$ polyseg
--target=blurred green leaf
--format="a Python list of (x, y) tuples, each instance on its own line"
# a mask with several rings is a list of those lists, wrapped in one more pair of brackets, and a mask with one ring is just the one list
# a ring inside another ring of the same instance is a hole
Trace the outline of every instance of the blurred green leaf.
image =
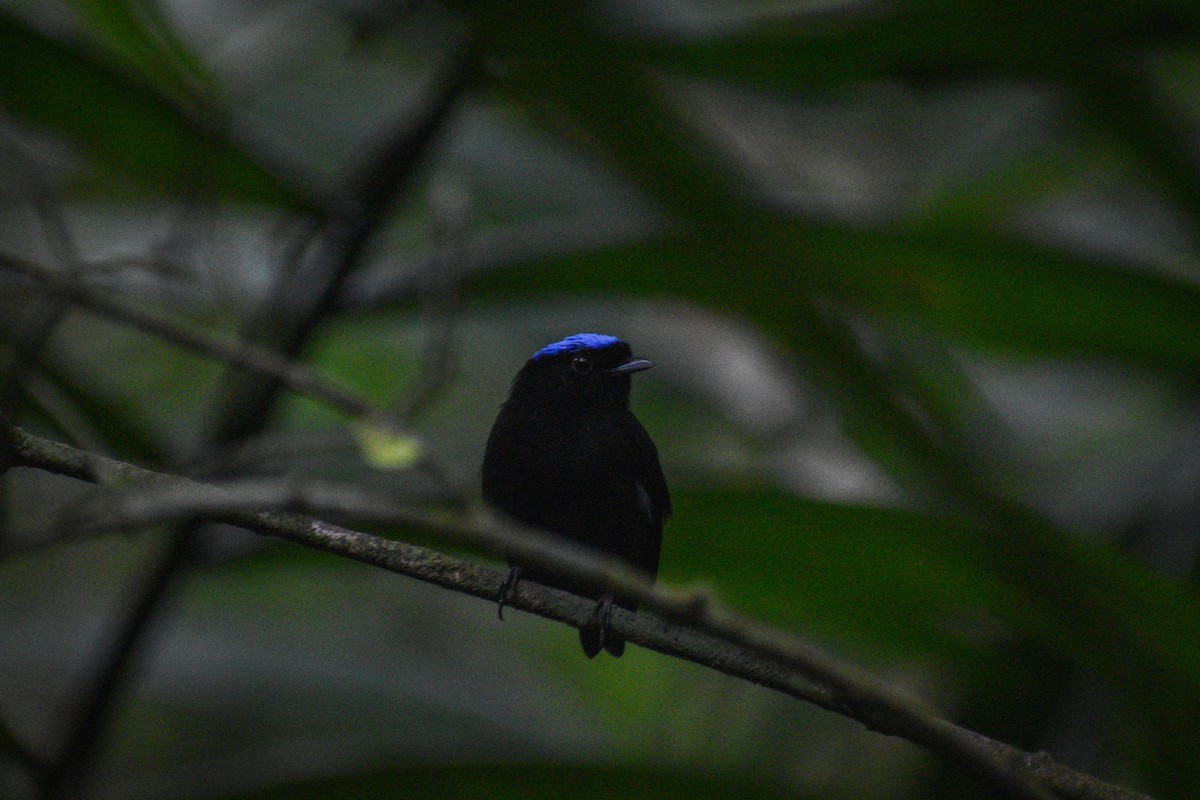
[(1165, 93), (1155, 84), (1148, 59), (1162, 49), (1200, 42), (1200, 17), (1194, 4), (1167, 1), (1134, 7), (1124, 3), (1024, 3), (1020, 8), (959, 0), (893, 4), (888, 9), (864, 8), (793, 26), (770, 25), (714, 39), (636, 42), (627, 49), (631, 58), (685, 75), (769, 89), (809, 93), (834, 91), (872, 81), (948, 82), (966, 79), (1061, 82), (1073, 91), (1072, 124), (1114, 137), (1125, 154), (1154, 176), (1156, 184), (1194, 216), (1200, 215), (1200, 162), (1192, 145), (1197, 133), (1167, 107)]
[(313, 208), (313, 200), (278, 177), (232, 139), (215, 119), (199, 119), (139, 80), (122, 73), (92, 55), (81, 45), (63, 43), (39, 32), (9, 12), (0, 10), (0, 108), (36, 127), (48, 129), (72, 141), (110, 167), (160, 191), (173, 192), (189, 188), (232, 200), (283, 205), (299, 209)]
[[(808, 294), (815, 293), (897, 321), (915, 321), (927, 329), (992, 352), (1041, 357), (1080, 355), (1116, 359), (1171, 374), (1186, 375), (1200, 368), (1200, 287), (1155, 274), (1089, 262), (1045, 248), (1000, 237), (959, 232), (873, 231), (831, 226), (816, 227), (780, 220), (754, 230), (754, 238), (770, 244), (769, 261), (754, 261), (755, 251), (742, 255), (717, 246), (709, 236), (676, 235), (654, 242), (581, 253), (481, 275), (471, 283), (474, 293), (512, 296), (595, 291), (655, 297), (667, 293), (712, 307), (736, 311), (768, 326), (780, 341), (803, 352), (822, 345), (799, 340), (804, 328), (789, 328)], [(767, 246), (748, 244), (739, 230), (729, 239), (761, 251)]]
[[(798, 338), (787, 329), (805, 315), (803, 298), (784, 310), (780, 299), (822, 293), (851, 305), (912, 319), (976, 345), (1040, 355), (1084, 354), (1121, 358), (1158, 369), (1192, 372), (1200, 363), (1200, 289), (1189, 284), (1086, 261), (1054, 250), (1001, 237), (961, 231), (865, 230), (843, 225), (822, 225), (768, 213), (730, 190), (729, 177), (700, 156), (700, 146), (634, 64), (611, 56), (609, 44), (589, 29), (587, 19), (554, 9), (510, 21), (508, 39), (494, 32), (506, 29), (498, 16), (493, 31), (505, 65), (504, 86), (537, 115), (578, 120), (600, 149), (687, 228), (660, 244), (590, 255), (597, 263), (551, 264), (545, 271), (521, 273), (517, 279), (525, 287), (655, 294), (664, 292), (749, 315), (789, 343)], [(794, 333), (810, 333), (802, 323)], [(549, 115), (552, 102), (561, 114)]]
[(157, 3), (140, 0), (73, 0), (83, 17), (101, 36), (104, 42), (135, 67), (139, 74), (154, 81), (156, 85), (177, 95), (177, 100), (186, 101), (198, 86), (211, 92), (217, 84), (176, 34)]
[[(982, 525), (963, 518), (941, 518), (910, 511), (817, 503), (785, 494), (712, 490), (675, 492), (676, 514), (669, 523), (663, 561), (669, 579), (715, 581), (723, 600), (751, 615), (817, 632), (825, 639), (853, 644), (857, 657), (893, 659), (962, 655), (981, 644), (979, 633), (998, 620), (1010, 634), (1031, 637), (1053, 652), (1092, 669), (1178, 741), (1193, 741), (1200, 707), (1200, 647), (1193, 632), (1200, 629), (1200, 598), (1193, 587), (1158, 576), (1125, 553), (1045, 533), (1028, 549), (1005, 535), (1002, 515)], [(1158, 754), (1181, 769), (1186, 748), (1174, 747)]]
[(669, 522), (663, 555), (664, 581), (686, 584), (696, 580), (714, 583), (719, 597), (742, 612), (852, 648), (855, 656), (890, 663), (934, 653), (947, 657), (973, 642), (970, 626), (1013, 607), (1011, 590), (990, 573), (980, 551), (971, 552), (971, 537), (964, 523), (937, 519), (909, 511), (818, 503), (775, 492), (687, 489), (675, 492), (676, 513)]
[[(1092, 665), (1132, 692), (1150, 693), (1171, 673), (1183, 685), (1200, 686), (1200, 651), (1177, 646), (1191, 629), (1200, 629), (1200, 600), (1192, 590), (1150, 572), (1127, 556), (1089, 544), (1072, 542), (1036, 553), (1010, 553), (994, 531), (963, 518), (937, 517), (912, 511), (821, 503), (781, 493), (677, 490), (677, 512), (670, 522), (663, 561), (670, 580), (715, 579), (728, 603), (785, 625), (803, 625), (838, 640), (857, 641), (867, 652), (910, 656), (971, 640), (970, 632), (957, 624), (989, 617), (1006, 622), (1015, 631), (1036, 635), (1053, 648)], [(1096, 631), (1110, 627), (1135, 630), (1146, 649), (1138, 653), (1101, 650)], [(1041, 564), (1058, 585), (1043, 594), (1019, 573), (1028, 557), (1055, 559)], [(1088, 620), (1074, 608), (1080, 597), (1100, 594), (1101, 616)]]

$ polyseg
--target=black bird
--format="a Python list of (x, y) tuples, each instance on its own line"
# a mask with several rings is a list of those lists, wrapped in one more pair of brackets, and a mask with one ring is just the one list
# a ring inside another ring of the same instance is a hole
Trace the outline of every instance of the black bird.
[[(628, 343), (611, 336), (581, 332), (537, 350), (518, 373), (488, 437), (482, 468), (482, 491), (486, 502), (522, 523), (551, 531), (582, 545), (621, 558), (653, 580), (657, 576), (664, 521), (671, 512), (669, 494), (654, 444), (629, 407), (632, 373), (653, 367), (650, 361), (633, 357)], [(513, 561), (499, 599), (501, 609), (518, 580), (526, 579), (599, 601), (591, 623), (579, 630), (582, 646), (589, 659), (604, 649), (616, 657), (623, 653), (625, 642), (608, 632), (608, 619), (615, 598), (597, 587), (580, 584)], [(633, 611), (637, 604), (617, 598), (615, 604)]]

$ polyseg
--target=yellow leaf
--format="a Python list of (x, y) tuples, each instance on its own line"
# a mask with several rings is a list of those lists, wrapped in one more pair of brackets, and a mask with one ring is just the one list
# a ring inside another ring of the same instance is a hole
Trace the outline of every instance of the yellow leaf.
[(411, 468), (421, 459), (423, 452), (422, 444), (415, 436), (370, 424), (361, 424), (354, 427), (359, 447), (366, 461), (376, 469), (387, 470), (399, 470)]

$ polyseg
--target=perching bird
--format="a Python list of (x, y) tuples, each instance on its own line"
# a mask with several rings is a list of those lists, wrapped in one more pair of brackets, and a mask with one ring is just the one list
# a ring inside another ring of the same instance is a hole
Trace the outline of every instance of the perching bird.
[[(657, 576), (664, 522), (671, 510), (668, 490), (653, 442), (629, 408), (631, 374), (654, 366), (649, 361), (633, 357), (628, 343), (611, 336), (581, 332), (537, 350), (518, 373), (489, 435), (482, 465), (482, 493), (487, 502), (517, 521), (556, 533), (575, 542), (620, 558), (653, 579)], [(514, 562), (499, 598), (501, 608), (518, 580), (526, 579), (599, 601), (591, 622), (579, 630), (582, 646), (589, 659), (604, 649), (616, 657), (623, 653), (625, 641), (608, 632), (608, 619), (614, 600), (610, 593)], [(634, 603), (617, 598), (616, 605), (636, 611)]]

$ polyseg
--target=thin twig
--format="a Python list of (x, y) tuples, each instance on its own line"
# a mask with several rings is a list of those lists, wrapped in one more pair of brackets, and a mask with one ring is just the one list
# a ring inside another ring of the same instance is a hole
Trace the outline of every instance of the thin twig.
[[(10, 168), (18, 184), (24, 184), (26, 198), (42, 229), (43, 237), (52, 257), (67, 274), (78, 276), (82, 274), (82, 260), (70, 229), (43, 176), (23, 149), (0, 130), (0, 157)], [(0, 385), (5, 393), (0, 399), (0, 407), (15, 420), (19, 417), (19, 388), (69, 308), (61, 299), (44, 298), (28, 315), (21, 330), (14, 331), (12, 352), (9, 361), (0, 368)]]
[(416, 454), (414, 465), (425, 470), (451, 497), (461, 504), (467, 502), (468, 493), (451, 468), (441, 462), (420, 436), (396, 423), (391, 415), (312, 369), (252, 343), (232, 341), (195, 330), (188, 329), (115, 298), (89, 288), (58, 273), (12, 255), (0, 253), (0, 268), (32, 279), (37, 287), (87, 310), (123, 324), (200, 355), (271, 378), (294, 393), (315, 399), (387, 436), (403, 438)]
[(75, 445), (93, 452), (108, 454), (109, 448), (91, 422), (76, 406), (55, 383), (39, 373), (31, 373), (24, 377), (24, 387), (27, 401), (42, 414)]
[[(143, 525), (157, 516), (193, 518), (201, 516), (376, 566), (480, 598), (494, 599), (504, 577), (501, 572), (422, 548), (315, 520), (289, 511), (261, 510), (266, 506), (358, 513), (438, 536), (457, 545), (476, 548), (495, 556), (517, 556), (520, 561), (609, 588), (637, 602), (654, 615), (613, 610), (613, 632), (648, 649), (694, 662), (789, 694), (856, 720), (871, 729), (917, 743), (978, 775), (1003, 797), (1082, 800), (1145, 800), (1143, 796), (1060, 765), (1044, 753), (1027, 753), (958, 726), (929, 712), (913, 699), (807, 641), (738, 614), (697, 593), (656, 586), (613, 559), (598, 557), (562, 540), (482, 514), (463, 516), (413, 509), (351, 489), (343, 492), (324, 485), (312, 491), (294, 482), (246, 484), (228, 490), (101, 457), (13, 429), (14, 447), (21, 465), (98, 483), (129, 486), (127, 498), (113, 501)], [(519, 585), (510, 602), (514, 607), (579, 627), (589, 622), (592, 603), (569, 594), (526, 583)]]
[(434, 253), (419, 279), (419, 307), (425, 319), (426, 340), (422, 368), (404, 406), (396, 416), (409, 426), (451, 381), (454, 370), (454, 335), (460, 303), (460, 284), (463, 276), (464, 240), (469, 201), (464, 188), (452, 177), (440, 176), (429, 189), (429, 204), (431, 208)]
[[(374, 147), (347, 182), (339, 202), (332, 205), (313, 244), (282, 270), (271, 294), (247, 330), (244, 337), (288, 357), (299, 356), (311, 334), (332, 309), (347, 278), (358, 265), (362, 253), (386, 219), (387, 212), (415, 173), (421, 158), (442, 131), (474, 77), (476, 67), (474, 45), (470, 41), (434, 87), (424, 106)], [(212, 439), (219, 444), (239, 441), (260, 431), (270, 415), (280, 383), (269, 373), (232, 371), (220, 390)]]
[(40, 289), (105, 317), (122, 323), (188, 350), (271, 377), (294, 392), (319, 400), (351, 417), (364, 418), (373, 414), (374, 410), (366, 401), (332, 383), (307, 367), (285, 358), (272, 351), (247, 342), (236, 342), (184, 328), (115, 298), (90, 289), (79, 281), (12, 255), (0, 253), (0, 268), (31, 278)]

